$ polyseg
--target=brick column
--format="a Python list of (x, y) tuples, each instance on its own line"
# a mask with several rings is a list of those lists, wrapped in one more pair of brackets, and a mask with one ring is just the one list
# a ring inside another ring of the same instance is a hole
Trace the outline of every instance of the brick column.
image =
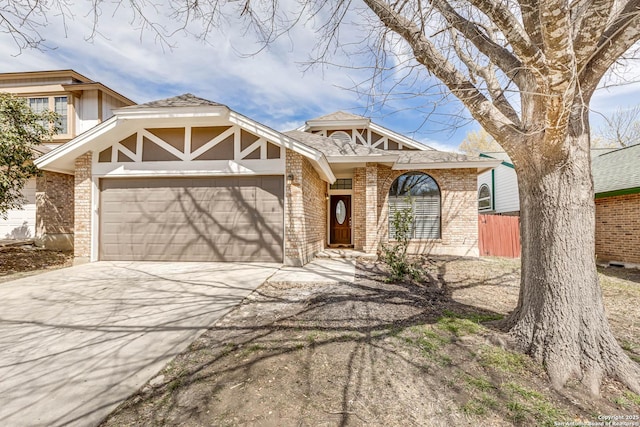
[(48, 249), (59, 250), (73, 250), (74, 192), (74, 176), (65, 174), (46, 171), (36, 178), (36, 226), (35, 235), (37, 243)]
[(74, 257), (88, 260), (91, 254), (91, 231), (92, 209), (92, 154), (88, 152), (76, 159), (75, 164), (74, 192), (75, 198), (74, 209)]
[(354, 171), (353, 186), (353, 193), (352, 208), (353, 216), (354, 238), (354, 249), (362, 251), (365, 247), (366, 231), (366, 210), (367, 212), (366, 197), (365, 168), (356, 168)]
[(363, 251), (366, 253), (376, 254), (379, 242), (378, 235), (378, 227), (377, 214), (378, 208), (377, 204), (378, 188), (378, 176), (377, 164), (373, 163), (367, 163), (365, 170), (365, 205), (366, 209), (365, 216), (365, 239)]
[[(304, 212), (302, 188), (301, 182), (302, 178), (302, 156), (290, 150), (286, 150), (285, 197), (285, 264), (299, 266), (304, 264), (304, 252), (303, 243), (305, 239), (304, 232)], [(294, 179), (290, 185), (287, 181), (287, 175), (292, 174)]]

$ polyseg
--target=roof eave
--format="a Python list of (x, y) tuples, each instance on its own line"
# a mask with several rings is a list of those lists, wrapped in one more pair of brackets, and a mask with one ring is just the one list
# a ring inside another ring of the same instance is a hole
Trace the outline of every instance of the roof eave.
[(330, 164), (351, 163), (394, 163), (398, 161), (399, 155), (378, 155), (358, 156), (354, 156), (344, 155), (342, 156), (327, 156), (327, 159)]
[(345, 127), (349, 128), (356, 127), (366, 127), (373, 123), (368, 119), (364, 118), (362, 119), (333, 120), (310, 120), (306, 122), (306, 129), (315, 128), (315, 127), (322, 128), (336, 128)]
[(502, 163), (497, 160), (495, 161), (464, 161), (442, 162), (405, 163), (398, 162), (391, 168), (394, 170), (407, 170), (430, 169), (477, 169), (479, 172), (497, 167)]
[(78, 149), (91, 140), (114, 128), (117, 124), (118, 118), (114, 116), (100, 124), (85, 132), (68, 142), (43, 155), (34, 161), (34, 163), (39, 169), (56, 172), (73, 174), (75, 170), (68, 170), (64, 168), (60, 168), (55, 165), (56, 161)]
[(137, 103), (132, 100), (119, 93), (112, 89), (98, 82), (93, 82), (89, 83), (69, 84), (63, 84), (62, 87), (67, 91), (73, 92), (79, 90), (88, 90), (93, 89), (100, 90), (105, 93), (117, 99), (126, 104), (130, 105), (134, 105)]
[(276, 141), (280, 142), (284, 148), (290, 149), (312, 160), (314, 167), (323, 179), (330, 183), (334, 183), (336, 179), (332, 171), (326, 158), (323, 153), (297, 140), (272, 129), (234, 111), (230, 111), (228, 119), (229, 121), (238, 125), (257, 135)]
[(113, 110), (114, 115), (122, 120), (152, 119), (175, 118), (200, 117), (227, 117), (231, 110), (225, 106), (212, 106), (172, 107), (158, 107), (124, 108)]

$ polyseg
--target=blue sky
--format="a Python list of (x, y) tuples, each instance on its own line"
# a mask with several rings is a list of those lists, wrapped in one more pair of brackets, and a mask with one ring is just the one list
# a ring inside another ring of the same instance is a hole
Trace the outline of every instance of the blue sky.
[[(359, 68), (362, 58), (335, 51), (330, 60), (343, 66), (316, 66), (309, 69), (305, 68), (318, 37), (312, 22), (299, 25), (287, 36), (280, 38), (267, 49), (250, 56), (261, 46), (235, 21), (226, 22), (204, 42), (183, 33), (178, 33), (169, 41), (175, 46), (171, 49), (155, 40), (151, 32), (137, 30), (129, 11), (121, 9), (117, 11), (104, 11), (100, 19), (100, 35), (89, 41), (85, 40), (91, 33), (91, 22), (85, 15), (87, 11), (77, 11), (65, 28), (59, 18), (50, 15), (48, 25), (40, 31), (52, 49), (20, 51), (7, 35), (0, 33), (0, 72), (32, 71), (58, 69), (72, 69), (106, 85), (139, 103), (189, 92), (201, 97), (216, 101), (279, 130), (288, 130), (303, 124), (305, 120), (339, 110), (370, 116), (378, 123), (440, 149), (455, 150), (468, 131), (478, 129), (478, 125), (464, 117), (458, 120), (460, 105), (454, 100), (442, 100), (437, 94), (429, 97), (388, 100), (383, 106), (371, 105), (368, 97), (351, 90), (355, 84), (366, 81), (371, 72)], [(602, 115), (610, 115), (615, 108), (635, 105), (640, 94), (640, 84), (599, 90), (592, 101), (592, 125), (597, 128), (602, 122)], [(346, 25), (341, 34), (343, 40), (361, 39), (364, 33), (356, 25)], [(160, 14), (157, 19), (169, 28), (176, 24)], [(420, 76), (426, 86), (429, 81), (427, 76)]]

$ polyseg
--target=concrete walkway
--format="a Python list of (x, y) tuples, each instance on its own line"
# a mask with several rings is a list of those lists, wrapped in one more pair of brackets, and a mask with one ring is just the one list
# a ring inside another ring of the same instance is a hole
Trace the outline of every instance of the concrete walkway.
[(335, 259), (324, 258), (320, 259), (316, 259), (302, 267), (283, 267), (274, 274), (269, 280), (269, 282), (325, 283), (353, 282), (355, 278), (355, 267), (356, 261), (351, 259)]
[(170, 360), (186, 348), (203, 329), (210, 326), (274, 273), (279, 266), (274, 264), (206, 263), (166, 263), (100, 262), (63, 269), (0, 284), (0, 426), (57, 426), (66, 425), (89, 426), (96, 425), (119, 404), (155, 374)]

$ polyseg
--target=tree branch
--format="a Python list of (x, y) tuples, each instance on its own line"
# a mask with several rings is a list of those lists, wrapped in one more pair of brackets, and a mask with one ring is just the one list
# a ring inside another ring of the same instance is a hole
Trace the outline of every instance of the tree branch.
[(517, 76), (522, 72), (524, 72), (522, 64), (513, 54), (490, 38), (486, 33), (480, 30), (476, 24), (463, 17), (453, 9), (447, 1), (443, 0), (434, 0), (432, 3), (437, 10), (441, 13), (448, 23), (462, 34), (483, 54), (493, 63), (497, 66), (509, 77), (515, 81), (518, 86), (520, 78)]
[(573, 29), (575, 36), (573, 44), (573, 49), (575, 53), (578, 68), (582, 68), (585, 62), (589, 59), (593, 52), (599, 39), (605, 30), (614, 4), (614, 0), (601, 0), (595, 1), (591, 0), (585, 1), (579, 0), (572, 4), (571, 12), (573, 24)]
[(533, 44), (530, 38), (514, 15), (504, 5), (496, 3), (492, 0), (468, 0), (470, 4), (475, 7), (491, 19), (498, 27), (511, 46), (515, 54), (524, 65), (538, 70), (545, 70), (544, 54), (542, 50)]
[(439, 79), (468, 109), (474, 118), (490, 133), (498, 140), (505, 145), (505, 149), (515, 147), (514, 142), (518, 140), (520, 135), (515, 124), (488, 99), (467, 79), (455, 67), (424, 35), (414, 22), (399, 14), (390, 6), (381, 0), (364, 0), (365, 4), (375, 13), (386, 27), (395, 32), (405, 39), (413, 50), (417, 61), (423, 65)]
[(579, 81), (586, 100), (590, 99), (598, 84), (609, 68), (628, 50), (640, 40), (640, 0), (630, 0), (625, 6), (615, 20), (604, 32), (597, 44), (597, 47), (582, 67), (578, 69)]

